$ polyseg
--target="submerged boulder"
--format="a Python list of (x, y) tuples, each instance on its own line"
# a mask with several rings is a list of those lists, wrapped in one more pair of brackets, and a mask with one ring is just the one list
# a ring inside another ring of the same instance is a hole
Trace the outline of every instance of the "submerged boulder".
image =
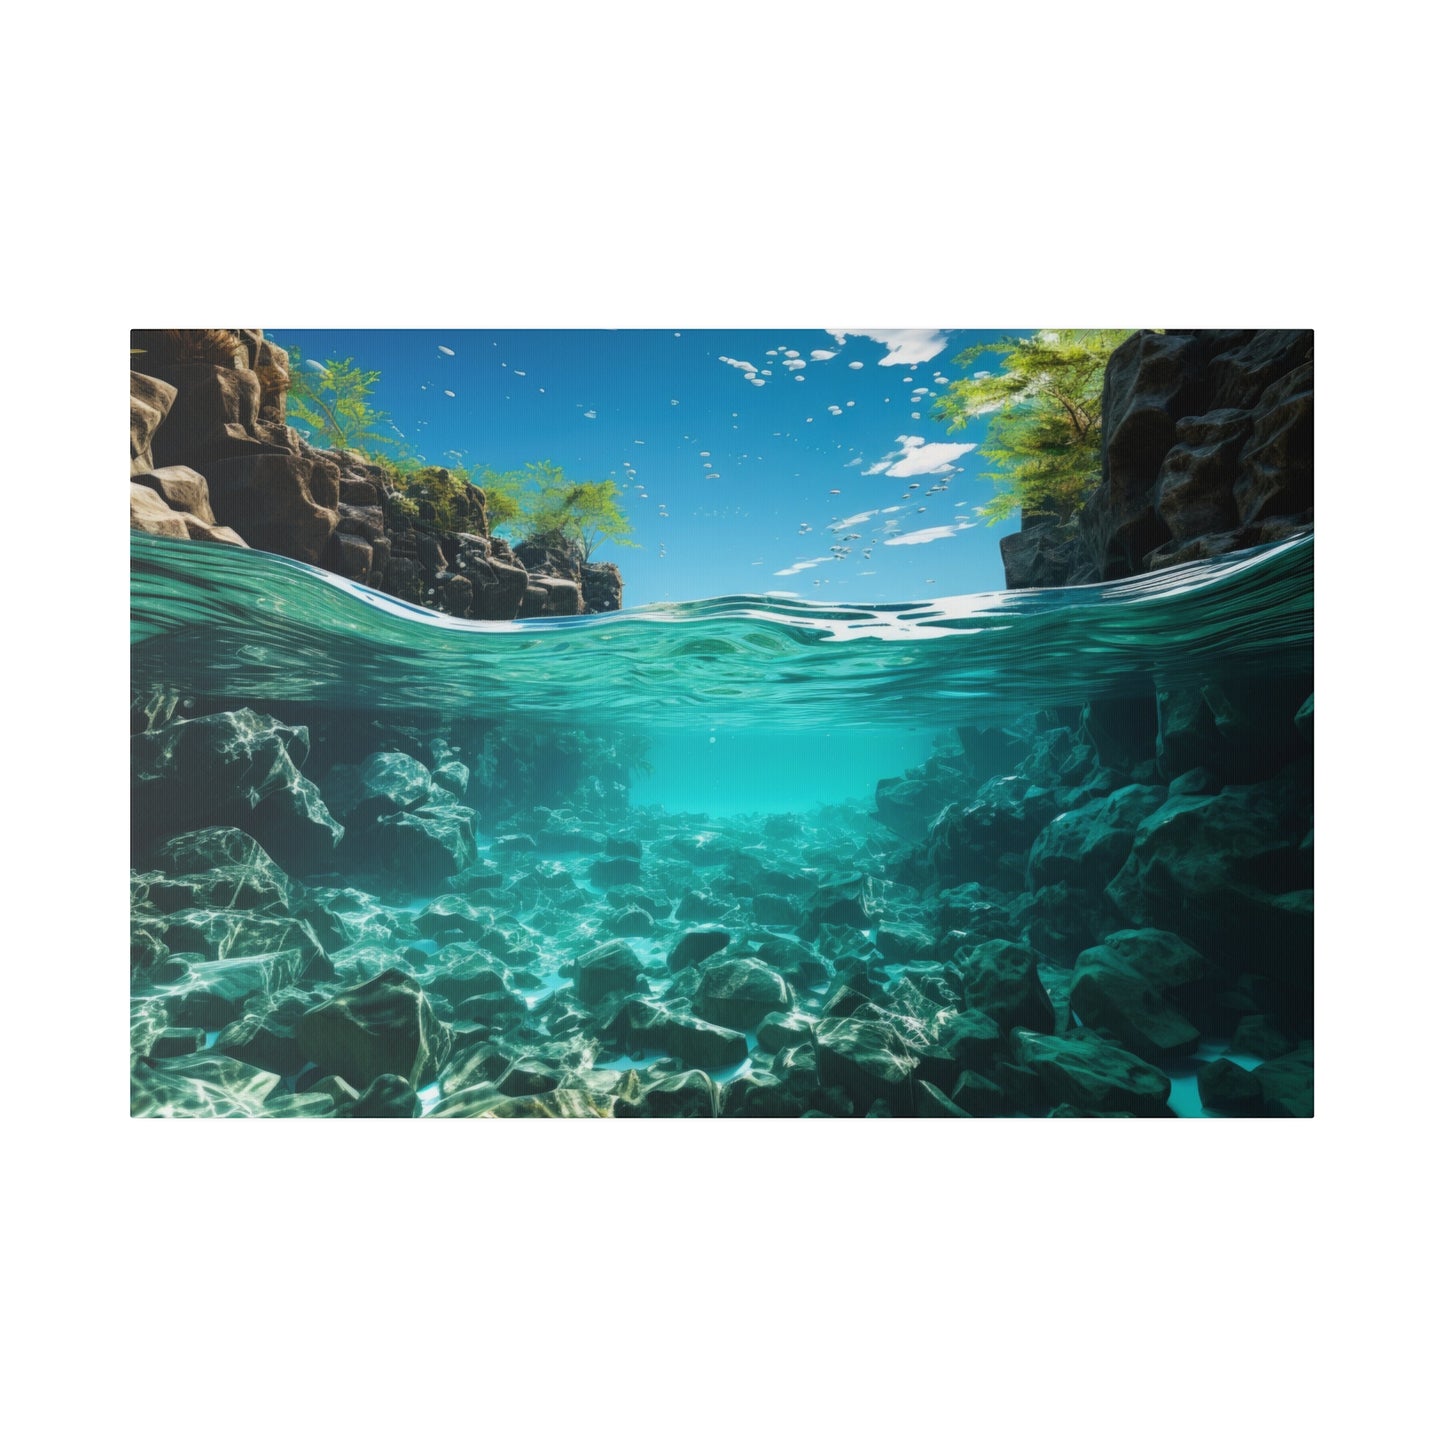
[(364, 983), (342, 990), (326, 1002), (304, 1013), (297, 1024), (297, 1040), (306, 1057), (326, 1072), (338, 1074), (357, 1090), (364, 1090), (381, 1074), (397, 1074), (414, 1089), (432, 1080), (448, 1056), (452, 1044), (450, 1030), (437, 1019), (419, 983), (397, 969), (389, 969)]
[(579, 1002), (585, 1005), (598, 1003), (609, 994), (631, 992), (642, 986), (642, 965), (633, 951), (621, 938), (594, 948), (584, 953), (575, 961), (574, 990)]
[(132, 844), (142, 849), (157, 840), (203, 825), (234, 825), (257, 837), (284, 868), (307, 867), (331, 852), (344, 830), (327, 809), (315, 785), (299, 771), (309, 752), (309, 733), (305, 727), (290, 727), (248, 708), (185, 719), (131, 736)]
[(919, 1060), (889, 1022), (859, 1017), (839, 1018), (821, 1018), (815, 1028), (817, 1070), (821, 1086), (841, 1088), (861, 1113), (880, 1100), (896, 1115), (907, 1115), (913, 1113), (913, 1077)]
[(1054, 1029), (1055, 1009), (1040, 979), (1038, 969), (1047, 960), (1026, 945), (1000, 940), (987, 940), (970, 951), (957, 965), (963, 986), (966, 1006), (987, 1015), (1005, 1032), (1019, 1026), (1050, 1034)]
[(1107, 1033), (1140, 1057), (1156, 1062), (1174, 1056), (1191, 1054), (1200, 1042), (1200, 1031), (1142, 975), (1105, 948), (1081, 953), (1071, 984), (1069, 1005), (1082, 1023), (1091, 1029)]
[(1036, 890), (1049, 884), (1062, 883), (1075, 887), (1099, 890), (1115, 875), (1127, 857), (1139, 822), (1162, 803), (1167, 793), (1161, 788), (1133, 784), (1053, 818), (1036, 837), (1030, 850), (1027, 868), (1028, 887)]
[(1171, 1086), (1168, 1076), (1133, 1054), (1091, 1033), (1076, 1033), (1053, 1037), (1020, 1028), (1011, 1035), (1015, 1061), (1038, 1074), (1047, 1104), (1066, 1104), (1092, 1111), (1155, 1115), (1165, 1112)]
[(694, 1010), (700, 1018), (728, 1029), (753, 1030), (769, 1013), (790, 1008), (793, 1000), (791, 989), (782, 977), (756, 958), (730, 958), (714, 964), (703, 971), (694, 1000)]

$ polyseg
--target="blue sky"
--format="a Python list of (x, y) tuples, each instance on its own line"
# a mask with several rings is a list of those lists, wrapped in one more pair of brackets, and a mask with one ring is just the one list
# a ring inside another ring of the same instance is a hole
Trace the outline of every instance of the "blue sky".
[(878, 602), (1003, 589), (998, 539), (1018, 523), (987, 527), (974, 512), (992, 493), (979, 454), (985, 419), (953, 432), (931, 415), (937, 398), (959, 373), (952, 360), (970, 344), (1033, 331), (900, 330), (275, 330), (270, 335), (311, 359), (346, 358), (382, 374), (373, 399), (428, 462), (508, 469), (549, 459), (577, 479), (616, 480), (638, 547), (603, 544), (595, 558), (620, 564), (627, 606), (741, 593), (781, 592), (823, 602)]

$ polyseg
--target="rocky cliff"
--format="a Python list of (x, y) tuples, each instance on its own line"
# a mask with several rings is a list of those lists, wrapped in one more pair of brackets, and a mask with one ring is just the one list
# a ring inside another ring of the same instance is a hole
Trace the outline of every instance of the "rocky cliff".
[(464, 531), (441, 526), (431, 502), (402, 497), (385, 470), (358, 453), (312, 448), (286, 420), (286, 403), (290, 380), (287, 353), (256, 329), (133, 330), (131, 386), (131, 526), (158, 535), (255, 547), (317, 566), (406, 600), (456, 617), (497, 620), (618, 610), (623, 580), (614, 564), (588, 564), (573, 543), (561, 538), (530, 539), (519, 553), (491, 534), (482, 490), (462, 487), (459, 504), (467, 515)]
[(1067, 524), (1046, 516), (1026, 517), (1023, 529), (1001, 541), (1008, 588), (1049, 587), (1111, 580), (1282, 539), (1313, 526), (1313, 332), (1304, 330), (1139, 331), (1117, 350), (1108, 363), (1102, 400), (1100, 485)]

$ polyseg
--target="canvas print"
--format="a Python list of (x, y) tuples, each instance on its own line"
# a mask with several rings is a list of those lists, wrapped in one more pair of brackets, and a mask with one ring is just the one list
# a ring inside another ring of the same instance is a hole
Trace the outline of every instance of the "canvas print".
[(779, 328), (767, 330), (387, 330), (135, 329), (131, 334), (131, 1111), (134, 1116), (356, 1119), (1313, 1117), (1313, 332), (1299, 330)]

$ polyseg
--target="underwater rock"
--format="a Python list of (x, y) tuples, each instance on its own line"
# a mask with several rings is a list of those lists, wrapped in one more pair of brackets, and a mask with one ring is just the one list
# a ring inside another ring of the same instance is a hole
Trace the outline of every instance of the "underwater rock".
[(770, 1013), (790, 1008), (793, 1002), (792, 991), (782, 977), (756, 958), (729, 958), (713, 964), (703, 971), (694, 1000), (694, 1011), (699, 1018), (729, 1029), (752, 1030)]
[(959, 1108), (976, 1117), (997, 1117), (1007, 1114), (1011, 1108), (1009, 1098), (1001, 1087), (983, 1074), (971, 1068), (961, 1071), (949, 1096)]
[(675, 973), (700, 962), (727, 947), (731, 941), (731, 934), (719, 929), (688, 930), (678, 939), (669, 952), (667, 959), (668, 968)]
[(869, 930), (883, 911), (883, 898), (890, 885), (884, 880), (865, 874), (847, 881), (826, 884), (815, 890), (807, 906), (805, 928), (799, 931), (805, 937), (817, 937), (822, 927), (828, 924), (843, 925), (861, 930)]
[(1054, 883), (1033, 892), (1018, 895), (1012, 906), (1018, 940), (1065, 967), (1071, 965), (1081, 949), (1088, 947), (1105, 931), (1121, 921), (1109, 901), (1100, 891)]
[(440, 788), (450, 793), (460, 800), (465, 798), (470, 779), (470, 769), (459, 760), (452, 759), (441, 764), (432, 771), (431, 778), (434, 789)]
[(1269, 784), (1225, 787), (1217, 796), (1174, 796), (1140, 822), (1129, 857), (1106, 891), (1127, 921), (1176, 933), (1237, 972), (1262, 972), (1296, 995), (1302, 1006), (1313, 985), (1313, 901), (1301, 888), (1308, 883), (1307, 860), (1301, 860), (1299, 845), (1303, 830), (1299, 799), (1292, 797), (1287, 779)]
[(431, 804), (378, 818), (355, 843), (382, 872), (420, 890), (439, 888), (476, 861), (475, 811), (461, 805)]
[(642, 986), (642, 966), (636, 955), (626, 943), (619, 939), (596, 947), (584, 953), (575, 960), (574, 989), (577, 1000), (584, 1005), (597, 1004), (609, 994), (632, 992)]
[(769, 893), (761, 893), (752, 898), (753, 916), (757, 924), (766, 925), (794, 926), (801, 921), (801, 912), (798, 906), (790, 899), (779, 894)]
[(244, 910), (287, 909), (290, 897), (289, 880), (256, 840), (238, 829), (217, 827), (189, 832), (170, 839), (155, 850), (151, 861), (172, 876), (155, 879), (149, 889), (149, 900), (166, 913), (189, 908), (215, 907)]
[(1107, 949), (1093, 949), (1081, 954), (1074, 973), (1069, 996), (1072, 1010), (1086, 1027), (1112, 1036), (1128, 1050), (1151, 1062), (1192, 1053), (1200, 1041), (1200, 1031), (1153, 987), (1150, 981)]
[(432, 1119), (475, 1118), (612, 1118), (615, 1101), (608, 1095), (575, 1088), (557, 1089), (549, 1093), (512, 1097), (501, 1095), (491, 1086), (485, 1085), (450, 1097), (441, 1107), (425, 1117)]
[(768, 1014), (757, 1025), (756, 1034), (760, 1048), (774, 1053), (791, 1047), (811, 1043), (813, 1020), (804, 1014), (785, 1011), (776, 1011)]
[(881, 821), (901, 837), (912, 840), (922, 838), (933, 818), (948, 804), (965, 800), (971, 793), (974, 780), (972, 766), (962, 752), (936, 751), (923, 765), (911, 769), (901, 777), (880, 779), (875, 788), (875, 807)]
[(724, 1069), (743, 1062), (748, 1056), (748, 1043), (743, 1033), (687, 1015), (670, 1015), (660, 1041), (655, 1046), (687, 1067), (708, 1070)]
[(1264, 1060), (1272, 1060), (1290, 1053), (1294, 1046), (1291, 1040), (1264, 1015), (1252, 1014), (1241, 1018), (1235, 1030), (1231, 1043), (1231, 1049), (1235, 1052), (1254, 1056)]
[(641, 883), (641, 865), (635, 858), (609, 856), (595, 861), (588, 872), (592, 882), (599, 887), (608, 888), (620, 885)]
[(208, 961), (193, 954), (186, 956), (185, 972), (173, 982), (153, 985), (150, 996), (161, 1001), (174, 1026), (220, 1030), (242, 1017), (249, 1002), (300, 981), (303, 964), (301, 950), (291, 949), (279, 953), (233, 957)]
[(279, 1091), (279, 1076), (222, 1055), (207, 1052), (169, 1060), (139, 1060), (133, 1065), (131, 1077), (131, 1117), (278, 1117), (328, 1114), (335, 1108), (331, 1099), (323, 1096), (294, 1096)]
[(947, 1052), (956, 1065), (965, 1070), (987, 1070), (1003, 1047), (1004, 1037), (999, 1025), (992, 1017), (975, 1007), (938, 1017), (935, 1028), (935, 1045)]
[(431, 796), (431, 772), (421, 763), (403, 752), (373, 752), (358, 766), (339, 764), (329, 769), (322, 787), (323, 796), (330, 811), (345, 823), (370, 822), (383, 815), (407, 810)]
[(329, 1075), (310, 1085), (308, 1092), (314, 1094), (322, 1094), (333, 1100), (338, 1117), (348, 1117), (360, 1094), (345, 1080), (335, 1075)]
[(132, 841), (140, 848), (156, 840), (202, 825), (243, 825), (289, 870), (293, 860), (311, 862), (316, 852), (329, 852), (344, 830), (328, 812), (315, 785), (299, 771), (310, 749), (307, 728), (289, 728), (275, 719), (245, 708), (173, 722), (132, 736)]
[(308, 1059), (326, 1071), (338, 1074), (354, 1087), (364, 1089), (381, 1074), (397, 1074), (415, 1088), (433, 1080), (451, 1050), (451, 1031), (437, 1019), (418, 982), (393, 968), (359, 985), (339, 991), (333, 998), (303, 1014), (297, 1024), (297, 1040)]
[(221, 961), (247, 956), (297, 954), (294, 977), (322, 980), (334, 977), (333, 965), (309, 923), (282, 915), (222, 907), (181, 909), (156, 921), (160, 936), (173, 953), (194, 952), (206, 960)]
[(712, 921), (724, 916), (728, 910), (726, 905), (712, 897), (697, 890), (689, 890), (679, 901), (674, 911), (674, 917), (680, 922), (693, 922)]
[(1313, 1042), (1301, 1045), (1292, 1052), (1259, 1065), (1251, 1073), (1259, 1086), (1265, 1113), (1271, 1117), (1314, 1118), (1314, 1065)]
[(1034, 839), (1027, 863), (1027, 886), (1032, 889), (1062, 882), (1076, 888), (1098, 890), (1118, 872), (1129, 852), (1138, 823), (1162, 803), (1166, 795), (1162, 788), (1132, 785), (1053, 818)]
[(497, 1091), (509, 1097), (543, 1094), (552, 1092), (562, 1084), (562, 1074), (545, 1060), (529, 1057), (515, 1060), (497, 1082)]
[(988, 940), (974, 948), (958, 962), (967, 1006), (988, 1015), (1005, 1033), (1017, 1026), (1050, 1034), (1054, 1027), (1055, 1010), (1039, 977), (1039, 965), (1045, 961), (1040, 954), (1025, 945), (1001, 940)]
[(1137, 765), (1154, 760), (1156, 748), (1157, 722), (1157, 703), (1154, 693), (1136, 697), (1091, 699), (1082, 710), (1081, 726), (1103, 767), (1128, 775)]
[(661, 1118), (717, 1118), (719, 1111), (719, 1090), (707, 1073), (695, 1069), (690, 1071), (666, 1076), (649, 1085), (643, 1097), (643, 1109), (649, 1116)]
[(130, 472), (132, 476), (153, 471), (152, 443), (156, 433), (175, 401), (177, 389), (169, 383), (131, 370), (130, 377)]
[(857, 1017), (841, 1018), (821, 1018), (814, 1029), (818, 1073), (822, 1087), (839, 1086), (860, 1111), (867, 1110), (879, 1099), (895, 1114), (907, 1115), (913, 1113), (913, 1073), (919, 1061), (888, 1022)]
[(268, 1012), (263, 1008), (261, 1012), (247, 1014), (229, 1024), (220, 1031), (214, 1046), (216, 1051), (284, 1077), (299, 1073), (308, 1061), (296, 1039), (294, 1017), (288, 1021), (284, 1014)]
[(602, 931), (613, 937), (651, 937), (655, 931), (655, 921), (647, 911), (638, 907), (631, 907), (612, 914), (603, 920)]
[(1058, 811), (1051, 793), (1035, 786), (1022, 776), (995, 777), (983, 785), (971, 803), (951, 805), (932, 823), (926, 841), (928, 864), (943, 890), (972, 882), (995, 883), (1016, 883), (1022, 879), (1026, 854), (1040, 828)]
[(828, 966), (815, 950), (793, 938), (785, 936), (770, 935), (748, 942), (745, 956), (755, 956), (790, 980), (797, 988), (808, 989), (827, 982), (831, 976)]
[(923, 1079), (918, 1079), (915, 1092), (915, 1115), (920, 1118), (967, 1118), (972, 1116), (945, 1094), (935, 1085)]
[(141, 1053), (152, 1059), (162, 1059), (180, 1057), (198, 1052), (205, 1046), (206, 1031), (198, 1027), (185, 1028), (169, 1027), (156, 1032)]
[(898, 963), (916, 959), (929, 959), (935, 957), (936, 941), (931, 932), (915, 924), (903, 923), (884, 923), (879, 925), (876, 935), (877, 948), (884, 958), (891, 963)]
[(1122, 1111), (1138, 1115), (1164, 1114), (1171, 1087), (1169, 1077), (1131, 1053), (1089, 1032), (1050, 1036), (1018, 1028), (1010, 1035), (1014, 1056), (1018, 1063), (1037, 1072), (1048, 1104), (1069, 1104), (1078, 1108), (1105, 1112)]
[(1197, 1079), (1201, 1103), (1207, 1109), (1221, 1113), (1254, 1116), (1263, 1114), (1263, 1096), (1259, 1081), (1252, 1073), (1225, 1057), (1201, 1065), (1197, 1073)]
[(157, 846), (151, 855), (152, 864), (173, 875), (194, 875), (235, 869), (254, 875), (284, 895), (289, 886), (287, 877), (257, 840), (237, 827), (212, 826), (189, 831), (170, 838)]
[(732, 1081), (722, 1090), (721, 1116), (733, 1118), (799, 1118), (806, 1111), (806, 1091), (796, 1088), (792, 1078), (784, 1079), (765, 1071), (758, 1070)]

